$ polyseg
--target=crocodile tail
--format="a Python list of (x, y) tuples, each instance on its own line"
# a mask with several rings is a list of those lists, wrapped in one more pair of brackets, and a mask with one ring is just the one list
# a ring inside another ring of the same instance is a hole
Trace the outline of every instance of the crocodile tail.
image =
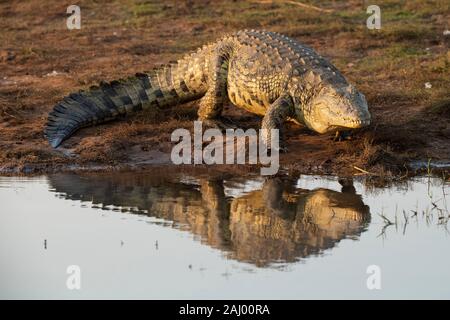
[(81, 128), (112, 120), (124, 115), (145, 109), (173, 106), (180, 102), (192, 101), (198, 97), (198, 93), (190, 91), (183, 80), (177, 80), (174, 84), (173, 77), (180, 66), (176, 61), (168, 65), (155, 69), (148, 73), (138, 73), (134, 76), (126, 79), (113, 81), (109, 83), (101, 82), (99, 86), (93, 86), (89, 90), (71, 94), (58, 103), (48, 117), (48, 121), (44, 133), (50, 144), (55, 148), (59, 146), (61, 142), (69, 137), (76, 131)]
[(127, 79), (114, 81), (109, 83), (103, 82), (98, 86), (91, 87), (90, 90), (70, 94), (57, 104), (49, 115), (44, 134), (54, 149), (59, 146), (61, 142), (71, 136), (78, 129), (115, 119), (123, 115), (150, 108), (170, 107), (178, 104), (199, 99), (205, 92), (203, 86), (196, 90), (188, 87), (187, 82), (190, 77), (190, 66), (189, 61), (177, 61), (155, 69), (148, 73), (138, 73), (133, 77)]
[(136, 74), (136, 76), (123, 80), (113, 81), (109, 83), (103, 82), (98, 86), (94, 86), (86, 91), (81, 91), (71, 94), (55, 105), (54, 110), (50, 112), (44, 134), (53, 148), (57, 148), (61, 142), (69, 137), (80, 128), (93, 125), (115, 119), (123, 115), (143, 109), (156, 103), (156, 100), (151, 98), (153, 91), (150, 82), (150, 77), (146, 74)]

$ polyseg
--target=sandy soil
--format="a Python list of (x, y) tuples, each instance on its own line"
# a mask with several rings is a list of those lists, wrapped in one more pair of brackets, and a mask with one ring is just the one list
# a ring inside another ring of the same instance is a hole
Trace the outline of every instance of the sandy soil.
[[(134, 74), (178, 58), (187, 52), (226, 33), (245, 28), (260, 28), (281, 32), (306, 43), (331, 60), (366, 95), (374, 121), (371, 127), (354, 135), (351, 140), (334, 142), (331, 136), (315, 134), (302, 127), (289, 125), (287, 140), (288, 153), (282, 155), (280, 161), (284, 169), (301, 173), (318, 173), (347, 175), (362, 174), (364, 170), (374, 175), (402, 176), (418, 172), (410, 163), (416, 161), (443, 163), (450, 161), (450, 64), (449, 37), (442, 32), (449, 28), (449, 4), (439, 0), (431, 5), (420, 2), (386, 1), (383, 6), (383, 26), (381, 30), (369, 31), (365, 28), (366, 12), (360, 1), (337, 1), (325, 7), (332, 13), (326, 13), (277, 1), (171, 1), (163, 3), (152, 1), (79, 2), (82, 14), (81, 30), (68, 30), (65, 25), (67, 5), (55, 0), (42, 2), (34, 1), (21, 2), (0, 1), (0, 173), (26, 173), (84, 169), (107, 170), (122, 168), (140, 168), (153, 165), (170, 165), (169, 156), (171, 148), (170, 133), (178, 127), (192, 129), (192, 121), (196, 119), (196, 103), (191, 103), (163, 113), (140, 113), (115, 122), (81, 130), (55, 151), (49, 146), (42, 134), (48, 113), (56, 102), (69, 93), (95, 84), (102, 80), (108, 81)], [(260, 118), (228, 106), (225, 114), (244, 128), (258, 128)], [(255, 170), (252, 166), (217, 168), (217, 170)], [(424, 87), (428, 81), (432, 88)]]

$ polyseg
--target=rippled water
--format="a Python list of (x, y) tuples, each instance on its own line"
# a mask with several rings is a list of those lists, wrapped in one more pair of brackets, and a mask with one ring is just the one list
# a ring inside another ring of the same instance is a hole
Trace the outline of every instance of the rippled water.
[[(370, 187), (362, 181), (339, 180), (333, 177), (303, 176), (299, 178), (285, 178), (238, 177), (225, 180), (203, 176), (140, 173), (84, 174), (61, 174), (34, 178), (0, 177), (0, 298), (187, 298), (225, 299), (384, 298), (450, 298), (450, 235), (448, 228), (449, 211), (448, 207), (449, 185), (436, 178), (419, 178), (386, 188)], [(80, 267), (81, 290), (68, 290), (66, 283), (70, 275), (66, 268), (73, 265)], [(374, 265), (379, 271), (381, 289), (368, 290), (368, 267)]]

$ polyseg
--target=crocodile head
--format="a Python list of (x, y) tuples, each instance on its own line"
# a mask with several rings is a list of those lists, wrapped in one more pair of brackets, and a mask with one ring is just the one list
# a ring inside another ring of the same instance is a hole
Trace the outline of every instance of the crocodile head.
[(303, 122), (311, 129), (319, 133), (323, 133), (356, 129), (368, 126), (371, 118), (365, 96), (361, 93), (352, 85), (346, 85), (338, 88), (331, 86), (325, 86), (310, 99), (306, 106), (302, 106), (300, 111)]

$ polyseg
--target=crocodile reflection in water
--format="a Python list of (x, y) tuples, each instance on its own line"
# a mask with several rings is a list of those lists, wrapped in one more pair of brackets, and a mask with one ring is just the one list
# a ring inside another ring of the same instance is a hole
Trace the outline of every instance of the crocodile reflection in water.
[(278, 178), (265, 179), (261, 190), (255, 190), (236, 197), (226, 197), (223, 180), (201, 180), (194, 183), (182, 183), (147, 175), (125, 174), (115, 175), (83, 176), (70, 174), (49, 176), (50, 183), (54, 190), (68, 199), (87, 201), (107, 207), (111, 205), (127, 212), (143, 214), (172, 222), (176, 228), (189, 231), (203, 243), (223, 251), (228, 258), (250, 263), (263, 267), (275, 262), (291, 262), (317, 254), (334, 247), (337, 242), (345, 238), (357, 238), (366, 228), (370, 220), (369, 208), (364, 203), (351, 184), (343, 186), (342, 192), (325, 189), (304, 190), (296, 188), (295, 181)]

